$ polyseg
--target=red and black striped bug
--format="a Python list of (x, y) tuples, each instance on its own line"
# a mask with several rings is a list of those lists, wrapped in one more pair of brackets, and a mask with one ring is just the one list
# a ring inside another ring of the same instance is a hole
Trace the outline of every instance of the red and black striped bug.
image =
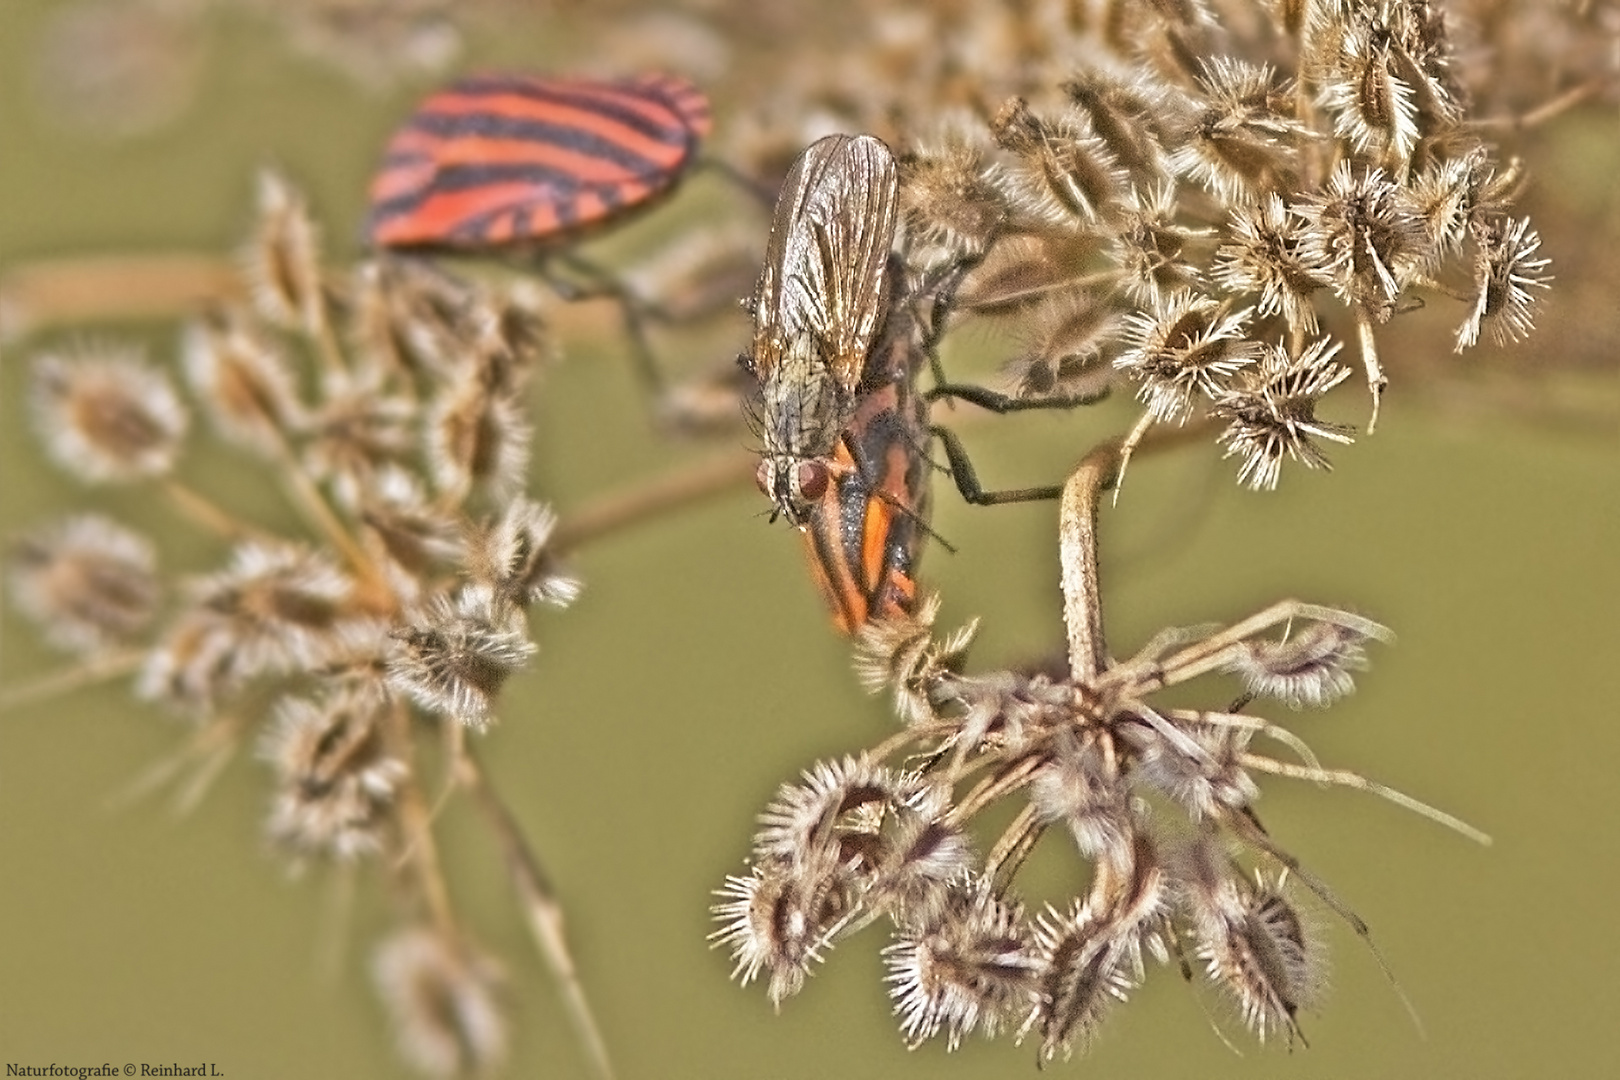
[(365, 237), (372, 246), (393, 249), (446, 249), (479, 252), (557, 247), (666, 195), (691, 165), (712, 124), (708, 101), (697, 88), (677, 76), (653, 74), (611, 81), (502, 73), (466, 77), (427, 98), (389, 141), (382, 166), (372, 182)]
[(891, 307), (890, 249), (896, 228), (898, 169), (889, 148), (875, 137), (834, 135), (812, 144), (793, 164), (777, 201), (765, 262), (752, 303), (755, 326), (752, 351), (742, 362), (758, 378), (760, 395), (753, 421), (763, 444), (757, 482), (776, 506), (773, 514), (801, 527), (848, 463), (835, 460), (835, 453), (861, 397), (871, 351)]
[(925, 454), (930, 441), (927, 402), (915, 386), (916, 375), (926, 355), (916, 338), (910, 315), (898, 309), (890, 313), (887, 332), (870, 359), (876, 384), (861, 396), (834, 450), (831, 483), (812, 508), (803, 531), (810, 566), (840, 631), (852, 635), (869, 621), (912, 613), (916, 599), (915, 567), (929, 532), (933, 464)]

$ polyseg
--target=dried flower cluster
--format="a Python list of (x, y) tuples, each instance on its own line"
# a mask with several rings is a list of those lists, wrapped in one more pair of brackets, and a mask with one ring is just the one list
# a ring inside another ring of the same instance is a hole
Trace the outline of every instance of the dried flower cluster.
[[(1258, 1038), (1299, 1038), (1299, 1012), (1315, 1003), (1324, 972), (1323, 943), (1289, 885), (1298, 880), (1365, 937), (1367, 928), (1331, 890), (1271, 839), (1253, 808), (1261, 775), (1294, 777), (1376, 793), (1484, 842), (1484, 836), (1456, 819), (1354, 773), (1326, 768), (1292, 732), (1248, 710), (1250, 702), (1269, 697), (1294, 708), (1326, 706), (1350, 692), (1367, 644), (1390, 639), (1383, 626), (1346, 612), (1285, 600), (1229, 628), (1166, 629), (1129, 660), (1112, 661), (1102, 643), (1093, 537), (1098, 494), (1122, 464), (1117, 446), (1106, 446), (1080, 467), (1064, 495), (1064, 578), (1071, 667), (1067, 677), (1010, 670), (966, 675), (962, 667), (976, 624), (941, 638), (933, 633), (937, 598), (912, 617), (872, 623), (859, 635), (856, 668), (872, 691), (889, 691), (904, 730), (863, 754), (817, 764), (781, 790), (762, 816), (747, 873), (728, 878), (714, 911), (743, 983), (762, 976), (774, 1003), (796, 993), (832, 946), (878, 920), (890, 926), (890, 942), (883, 950), (894, 1011), (910, 1046), (942, 1034), (952, 1049), (970, 1032), (1038, 1037), (1042, 1059), (1084, 1047), (1102, 1018), (1144, 980), (1146, 956), (1200, 966)], [(1044, 833), (1066, 832), (1092, 872), (1085, 894), (1032, 915), (1018, 897), (1017, 872)], [(1154, 695), (1203, 675), (1237, 675), (1244, 689), (1236, 705), (1195, 709), (1158, 704)], [(1011, 802), (1019, 804), (1010, 826), (980, 855), (982, 819)], [(1254, 741), (1269, 738), (1295, 760), (1256, 751)]]
[[(1615, 90), (1620, 24), (1612, 4), (1498, 0), (1083, 0), (806, 7), (713, 1), (678, 14), (625, 1), (596, 7), (623, 23), (601, 43), (600, 67), (662, 68), (679, 40), (721, 104), (750, 106), (718, 140), (728, 163), (767, 189), (811, 139), (831, 130), (880, 134), (899, 158), (899, 217), (881, 348), (905, 346), (908, 377), (964, 324), (1008, 347), (1001, 393), (953, 379), (906, 391), (919, 423), (880, 444), (905, 464), (903, 484), (850, 486), (849, 517), (914, 556), (925, 535), (929, 468), (921, 399), (956, 398), (1007, 411), (1080, 406), (1129, 385), (1143, 410), (1133, 428), (1093, 451), (1065, 487), (1059, 539), (1068, 641), (1066, 670), (970, 672), (965, 661), (978, 624), (937, 637), (937, 601), (859, 631), (856, 670), (872, 690), (889, 694), (901, 729), (863, 752), (812, 765), (764, 810), (747, 867), (721, 888), (714, 938), (776, 1004), (796, 993), (833, 946), (880, 922), (893, 1011), (908, 1045), (979, 1034), (1037, 1040), (1042, 1061), (1080, 1048), (1146, 977), (1149, 959), (1201, 971), (1258, 1039), (1294, 1043), (1324, 984), (1324, 946), (1311, 909), (1325, 906), (1366, 939), (1366, 927), (1331, 889), (1272, 839), (1254, 808), (1265, 775), (1374, 793), (1482, 842), (1462, 821), (1353, 772), (1327, 767), (1255, 703), (1321, 708), (1348, 694), (1383, 626), (1349, 612), (1287, 600), (1228, 627), (1166, 630), (1122, 661), (1104, 643), (1095, 539), (1101, 494), (1174, 429), (1214, 438), (1247, 488), (1274, 489), (1287, 461), (1319, 470), (1356, 429), (1318, 413), (1326, 396), (1361, 369), (1376, 426), (1392, 323), (1415, 309), (1455, 302), (1454, 350), (1525, 339), (1551, 276), (1535, 228), (1514, 208), (1523, 170), (1493, 139)], [(49, 458), (87, 485), (147, 485), (217, 543), (213, 568), (179, 576), (145, 536), (98, 513), (81, 513), (10, 540), (13, 603), (92, 677), (132, 675), (137, 693), (190, 721), (188, 801), (250, 740), (273, 778), (266, 831), (290, 862), (381, 868), (402, 916), (376, 952), (375, 977), (406, 1057), (434, 1076), (489, 1070), (507, 1051), (500, 968), (463, 925), (440, 874), (430, 808), (441, 792), (468, 796), (497, 839), (519, 900), (599, 1073), (609, 1072), (542, 873), (472, 750), (499, 717), (503, 686), (535, 656), (529, 612), (576, 599), (551, 509), (523, 493), (532, 440), (527, 399), (554, 346), (533, 294), (383, 257), (339, 274), (321, 264), (317, 231), (297, 193), (268, 177), (244, 269), (252, 303), (218, 306), (186, 327), (177, 357), (186, 385), (128, 345), (95, 342), (36, 356), (30, 409)], [(54, 25), (41, 82), (109, 130), (126, 134), (169, 118), (194, 88), (196, 6), (87, 0)], [(217, 0), (273, 18), (298, 45), (372, 84), (445, 65), (458, 48), (465, 6), (438, 0)], [(635, 318), (704, 319), (748, 291), (765, 230), (740, 214), (720, 228), (691, 227), (607, 288)], [(297, 534), (249, 522), (187, 484), (197, 415), (288, 499)], [(1090, 877), (1079, 894), (1034, 911), (1020, 895), (1020, 869), (1048, 831), (1067, 834)], [(672, 426), (737, 425), (748, 376), (731, 369), (711, 386), (678, 388), (660, 404)], [(743, 474), (727, 468), (659, 493), (634, 513), (660, 510)], [(1172, 687), (1225, 676), (1214, 705), (1194, 709)], [(965, 492), (966, 458), (948, 441), (944, 453)], [(1486, 44), (1513, 42), (1494, 81)], [(106, 43), (121, 63), (86, 67)]]
[[(843, 64), (885, 72), (889, 95), (839, 96), (854, 76), (842, 67), (786, 79), (779, 108), (807, 116), (840, 103), (853, 122), (885, 133), (902, 151), (902, 194), (913, 264), (972, 266), (951, 312), (994, 320), (1003, 336), (1025, 344), (1005, 365), (1011, 396), (1023, 405), (1090, 402), (1114, 383), (1128, 384), (1145, 407), (1126, 452), (1153, 426), (1204, 416), (1220, 421), (1216, 437), (1247, 487), (1274, 488), (1285, 460), (1326, 469), (1325, 443), (1350, 443), (1353, 428), (1318, 416), (1321, 399), (1359, 365), (1371, 394), (1370, 432), (1388, 379), (1377, 347), (1380, 327), (1436, 296), (1462, 302), (1453, 339), (1459, 352), (1487, 335), (1500, 344), (1520, 340), (1532, 329), (1536, 301), (1550, 279), (1537, 232), (1511, 208), (1522, 179), (1517, 161), (1500, 162), (1472, 105), (1447, 7), (1425, 0), (1130, 4), (1102, 1), (1077, 5), (969, 5), (941, 32), (894, 14), (878, 19), (869, 50), (851, 49)], [(741, 149), (763, 163), (781, 156), (759, 138)], [(1601, 78), (1571, 100), (1603, 89)]]
[[(181, 351), (191, 404), (165, 371), (124, 346), (91, 345), (37, 357), (31, 406), (40, 435), (53, 460), (85, 483), (154, 484), (185, 516), (209, 528), (221, 551), (217, 568), (175, 582), (148, 539), (105, 517), (88, 513), (17, 538), (9, 559), (14, 598), (54, 644), (81, 654), (102, 674), (133, 670), (139, 696), (168, 706), (195, 725), (190, 751), (201, 781), (236, 746), (253, 739), (275, 780), (267, 831), (294, 862), (373, 859), (402, 864), (405, 923), (379, 953), (378, 980), (399, 1022), (404, 1051), (427, 1071), (441, 1076), (488, 1065), (502, 1055), (506, 1037), (492, 972), (449, 906), (434, 858), (428, 796), (445, 783), (477, 793), (504, 844), (521, 851), (522, 841), (485, 787), (464, 734), (493, 724), (502, 685), (535, 654), (526, 613), (535, 606), (567, 607), (580, 590), (553, 550), (554, 514), (521, 493), (530, 435), (526, 395), (549, 350), (549, 333), (527, 292), (473, 285), (419, 264), (376, 260), (338, 278), (321, 267), (315, 229), (296, 193), (272, 175), (262, 182), (259, 232), (246, 255), (252, 307), (221, 309), (185, 329)], [(192, 409), (282, 487), (308, 532), (291, 537), (239, 519), (181, 479)], [(529, 908), (551, 918), (536, 876), (519, 882)], [(433, 777), (434, 741), (445, 780)]]

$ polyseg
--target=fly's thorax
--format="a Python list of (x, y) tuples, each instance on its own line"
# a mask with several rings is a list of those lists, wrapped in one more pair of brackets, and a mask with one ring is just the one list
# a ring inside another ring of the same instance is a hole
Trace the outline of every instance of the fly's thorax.
[(823, 496), (832, 478), (831, 459), (843, 430), (855, 408), (857, 396), (845, 390), (822, 354), (821, 342), (812, 333), (795, 336), (778, 354), (775, 363), (761, 373), (759, 410), (762, 459), (756, 476), (760, 489), (775, 503), (777, 513), (797, 526), (805, 522), (814, 503)]

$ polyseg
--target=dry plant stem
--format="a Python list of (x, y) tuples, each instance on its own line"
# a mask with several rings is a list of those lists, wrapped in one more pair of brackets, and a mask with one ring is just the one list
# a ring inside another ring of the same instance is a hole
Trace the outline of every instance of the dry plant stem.
[(1272, 627), (1298, 619), (1324, 622), (1351, 630), (1371, 640), (1390, 641), (1393, 636), (1388, 629), (1375, 622), (1333, 609), (1292, 600), (1283, 600), (1246, 619), (1189, 646), (1161, 662), (1156, 673), (1151, 678), (1133, 665), (1122, 665), (1110, 672), (1104, 683), (1121, 681), (1122, 677), (1137, 683), (1144, 694), (1218, 670), (1227, 663), (1231, 650), (1245, 640)]
[(1374, 434), (1378, 420), (1382, 395), (1389, 381), (1379, 361), (1374, 328), (1369, 317), (1363, 312), (1357, 312), (1357, 331), (1358, 343), (1372, 401), (1372, 408), (1367, 427), (1367, 434)]
[(296, 457), (285, 444), (280, 444), (277, 449), (283, 467), (280, 471), (290, 497), (309, 522), (345, 557), (359, 578), (359, 604), (364, 610), (391, 611), (398, 606), (392, 588), (379, 573), (371, 558), (351, 535), (329, 505), (317, 485), (309, 477)]
[(1025, 786), (1045, 762), (1038, 756), (1027, 756), (1016, 760), (1003, 768), (994, 775), (986, 778), (958, 802), (949, 815), (949, 821), (959, 826), (963, 825), (992, 802)]
[(1036, 820), (1036, 807), (1032, 804), (1026, 804), (1002, 835), (986, 858), (985, 875), (999, 892), (1004, 892), (1031, 851), (1044, 833), (1047, 826)]
[(728, 452), (700, 463), (659, 476), (647, 482), (593, 501), (563, 518), (553, 537), (552, 549), (561, 555), (597, 538), (656, 517), (664, 512), (740, 486), (754, 475), (755, 461), (746, 455)]
[(1488, 117), (1467, 121), (1464, 126), (1477, 131), (1503, 130), (1520, 131), (1533, 128), (1551, 120), (1597, 96), (1617, 82), (1615, 76), (1599, 76), (1571, 88), (1534, 109), (1524, 113), (1502, 117)]
[(126, 319), (169, 319), (189, 314), (200, 308), (242, 298), (245, 292), (240, 274), (230, 260), (210, 255), (176, 253), (147, 255), (113, 255), (41, 260), (14, 267), (0, 277), (0, 345), (33, 331), (55, 325)]
[(324, 288), (317, 309), (317, 325), (310, 328), (317, 343), (319, 358), (328, 371), (337, 375), (348, 375), (349, 367), (343, 351), (338, 342), (330, 315), (330, 307)]
[(1262, 756), (1244, 753), (1238, 756), (1239, 763), (1244, 767), (1281, 776), (1343, 786), (1377, 795), (1397, 805), (1441, 824), (1482, 845), (1489, 846), (1492, 842), (1491, 837), (1456, 817), (1420, 801), (1399, 791), (1350, 771), (1293, 765)]
[(1090, 451), (1065, 484), (1061, 495), (1059, 529), (1061, 577), (1071, 676), (1076, 682), (1093, 683), (1108, 663), (1103, 633), (1097, 555), (1097, 515), (1101, 494), (1114, 480), (1122, 461), (1119, 442), (1109, 441)]
[(189, 763), (200, 762), (196, 776), (182, 787), (176, 798), (176, 811), (182, 813), (206, 792), (207, 784), (218, 775), (219, 769), (230, 760), (241, 741), (245, 722), (235, 713), (219, 716), (200, 729), (177, 751), (146, 769), (131, 783), (108, 798), (107, 808), (114, 811), (123, 809), (172, 781)]
[(130, 675), (138, 670), (144, 658), (144, 651), (136, 649), (126, 649), (99, 655), (66, 670), (52, 672), (35, 680), (18, 684), (0, 695), (0, 713), (72, 692), (84, 687)]
[[(432, 830), (432, 822), (418, 783), (413, 781), (401, 785), (398, 798), (403, 831), (402, 861), (413, 871), (433, 925), (446, 941), (461, 940), (449, 897)], [(407, 709), (397, 703), (389, 712), (389, 739), (405, 757), (413, 745), (410, 734), (410, 717)]]
[(269, 539), (270, 534), (232, 515), (211, 499), (172, 477), (167, 477), (162, 483), (165, 494), (184, 517), (188, 518), (215, 535), (228, 540), (237, 540), (246, 538)]
[(595, 1074), (603, 1080), (611, 1080), (613, 1073), (606, 1043), (596, 1022), (566, 942), (563, 911), (537, 859), (508, 809), (485, 779), (476, 760), (469, 751), (460, 756), (457, 773), (488, 820), (501, 845), (511, 879), (525, 913), (530, 932), (561, 993), (576, 1032), (587, 1053)]

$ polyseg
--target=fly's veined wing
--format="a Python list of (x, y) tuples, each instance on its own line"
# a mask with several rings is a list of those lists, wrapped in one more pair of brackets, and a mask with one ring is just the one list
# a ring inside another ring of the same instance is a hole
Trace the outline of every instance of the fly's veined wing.
[(889, 148), (875, 137), (835, 135), (819, 140), (804, 151), (791, 169), (777, 203), (766, 258), (755, 300), (755, 361), (767, 369), (791, 340), (806, 334), (814, 336), (844, 391), (853, 392), (860, 379), (863, 359), (885, 315), (886, 270), (895, 227), (898, 186), (897, 168)]

